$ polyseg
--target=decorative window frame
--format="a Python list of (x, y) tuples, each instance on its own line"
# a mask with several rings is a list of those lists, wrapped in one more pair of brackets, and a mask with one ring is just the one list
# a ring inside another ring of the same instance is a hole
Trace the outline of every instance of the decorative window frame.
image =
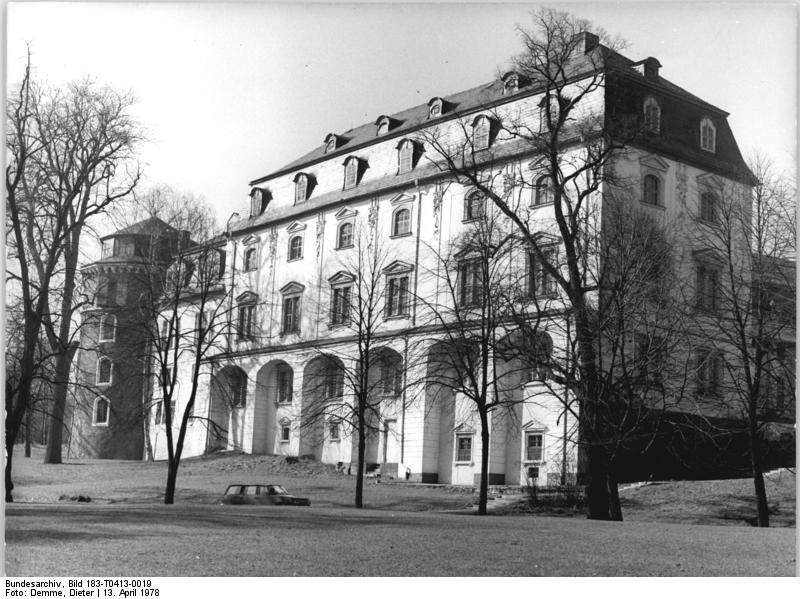
[[(284, 336), (294, 334), (300, 334), (301, 330), (302, 308), (302, 302), (305, 286), (294, 281), (289, 283), (280, 289), (281, 299), (281, 325), (280, 336)], [(286, 326), (287, 321), (286, 316), (286, 300), (297, 298), (296, 309), (293, 320), (293, 326), (290, 330)]]
[[(414, 209), (415, 197), (407, 194), (399, 194), (391, 199), (389, 203), (392, 209), (391, 215), (390, 230), (391, 231), (390, 238), (395, 238), (413, 236)], [(408, 210), (409, 214), (409, 228), (407, 232), (401, 233), (396, 233), (396, 219), (397, 213), (401, 210)]]
[[(541, 174), (535, 179), (532, 191), (530, 207), (537, 208), (553, 204), (555, 200), (555, 190), (552, 181), (552, 176), (545, 174)], [(539, 201), (543, 194), (545, 201)], [(540, 184), (545, 181), (545, 185)]]
[[(545, 453), (546, 445), (546, 436), (549, 428), (538, 422), (532, 420), (524, 424), (521, 429), (522, 434), (521, 453), (521, 460), (523, 465), (541, 465), (546, 463)], [(527, 441), (530, 436), (539, 436), (541, 439), (541, 455), (539, 459), (529, 459), (528, 454), (528, 446)]]
[[(529, 247), (526, 252), (526, 271), (527, 275), (526, 294), (527, 297), (540, 299), (549, 299), (558, 297), (559, 293), (559, 288), (557, 280), (541, 266), (540, 271), (546, 273), (545, 277), (549, 283), (541, 293), (537, 292), (539, 285), (534, 277), (534, 266), (540, 260), (534, 249)], [(558, 265), (559, 242), (554, 236), (542, 234), (536, 235), (536, 241), (542, 253), (553, 253)]]
[(377, 137), (385, 135), (391, 131), (399, 124), (397, 120), (390, 117), (386, 115), (381, 115), (375, 120), (376, 134)]
[[(352, 274), (346, 271), (339, 271), (328, 279), (330, 289), (329, 328), (347, 326), (350, 320), (350, 314), (352, 310), (352, 289), (355, 278)], [(348, 299), (347, 319), (339, 319), (338, 317), (344, 314), (337, 314), (334, 303), (336, 290), (346, 288), (350, 289), (350, 296)]]
[(252, 246), (245, 248), (243, 259), (243, 272), (252, 272), (257, 270), (258, 256), (257, 248)]
[[(337, 222), (335, 240), (335, 250), (343, 250), (352, 248), (355, 244), (355, 219), (359, 211), (345, 207), (336, 212), (334, 216)], [(351, 235), (351, 241), (349, 245), (341, 245), (341, 235), (342, 227), (349, 224), (352, 228)]]
[[(110, 357), (106, 356), (100, 356), (97, 360), (96, 365), (95, 386), (103, 386), (105, 387), (113, 385), (114, 377), (114, 362)], [(108, 381), (100, 381), (101, 366), (101, 362), (108, 361), (110, 365), (109, 368), (109, 377)]]
[[(694, 261), (694, 307), (696, 311), (708, 314), (716, 314), (721, 308), (722, 299), (721, 295), (722, 283), (721, 279), (723, 274), (723, 262), (719, 256), (711, 249), (696, 250), (692, 254)], [(715, 283), (713, 291), (713, 296), (710, 301), (706, 299), (706, 294), (700, 292), (702, 287), (706, 285), (706, 281), (700, 281), (709, 273), (715, 273)]]
[[(487, 207), (487, 198), (480, 190), (474, 189), (470, 189), (465, 193), (463, 201), (463, 215), (462, 222), (465, 223), (477, 221), (486, 217)], [(471, 215), (470, 204), (471, 198), (476, 195), (481, 195), (482, 207), (479, 214), (475, 215)]]
[(291, 436), (292, 423), (289, 418), (284, 417), (278, 422), (279, 426), (279, 442), (282, 444), (289, 444), (291, 441)]
[(716, 153), (716, 145), (717, 129), (710, 117), (705, 116), (700, 120), (699, 131), (699, 143), (700, 149), (712, 153)]
[[(110, 411), (111, 403), (109, 399), (104, 396), (100, 396), (95, 399), (93, 403), (92, 416), (92, 426), (99, 427), (108, 427), (110, 422)], [(106, 415), (105, 421), (99, 421), (97, 417), (98, 413), (98, 406), (101, 401), (106, 403)]]
[[(408, 318), (411, 314), (414, 300), (411, 295), (411, 275), (414, 269), (413, 265), (402, 261), (396, 260), (383, 269), (383, 273), (385, 276), (384, 320), (393, 319)], [(394, 305), (391, 297), (392, 283), (393, 280), (399, 281), (403, 278), (407, 278), (407, 284), (405, 294), (405, 305), (403, 310), (398, 309), (395, 313), (393, 309)]]
[(643, 128), (645, 132), (655, 134), (657, 135), (661, 133), (661, 118), (662, 112), (660, 104), (652, 95), (648, 95), (644, 100), (643, 105)]
[(328, 426), (328, 432), (327, 436), (330, 443), (337, 443), (341, 442), (341, 419), (330, 417), (327, 422)]
[[(109, 313), (100, 315), (98, 331), (98, 342), (115, 342), (116, 338), (117, 322), (117, 318), (115, 314), (107, 314)], [(111, 332), (111, 337), (105, 337), (104, 334), (109, 326), (107, 323), (109, 320), (113, 320), (113, 324), (110, 326)]]
[[(285, 363), (276, 365), (275, 370), (275, 397), (274, 402), (276, 406), (284, 406), (293, 404), (294, 388), (294, 369), (289, 365)], [(282, 394), (282, 388), (280, 376), (281, 372), (289, 372), (291, 375), (291, 379), (289, 387), (288, 399), (285, 399), (286, 394)], [(284, 400), (280, 398), (284, 396)]]
[[(236, 328), (236, 341), (241, 342), (252, 341), (255, 337), (255, 331), (256, 309), (258, 301), (258, 295), (251, 291), (246, 291), (236, 298), (237, 309)], [(247, 314), (245, 318), (241, 318), (243, 314)], [(247, 325), (242, 329), (243, 322)]]
[[(668, 202), (666, 181), (669, 168), (669, 162), (658, 156), (649, 154), (639, 158), (640, 170), (641, 191), (639, 199), (640, 204), (654, 208), (665, 209)], [(645, 177), (652, 176), (658, 180), (658, 203), (654, 204), (645, 201)]]
[[(305, 246), (304, 233), (307, 228), (307, 224), (296, 221), (286, 228), (287, 236), (287, 262), (291, 262), (303, 259), (305, 252)], [(292, 257), (292, 241), (299, 237), (300, 239), (300, 256), (296, 257)]]
[[(472, 466), (475, 462), (474, 457), (476, 432), (474, 428), (465, 424), (462, 424), (454, 430), (453, 445), (453, 465), (468, 465)], [(460, 453), (459, 441), (461, 438), (470, 440), (470, 454), (469, 459), (459, 459), (459, 451)]]
[[(711, 225), (718, 225), (720, 221), (720, 204), (723, 194), (725, 186), (724, 181), (717, 176), (709, 173), (705, 173), (696, 177), (698, 192), (698, 202), (696, 219), (700, 222)], [(715, 220), (709, 220), (703, 217), (703, 195), (709, 194), (714, 197), (715, 205), (714, 209), (715, 213)]]

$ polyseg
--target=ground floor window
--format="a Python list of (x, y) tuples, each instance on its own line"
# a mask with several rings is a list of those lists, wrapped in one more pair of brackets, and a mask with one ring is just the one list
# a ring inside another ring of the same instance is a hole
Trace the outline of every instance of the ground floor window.
[(543, 453), (543, 435), (539, 433), (526, 433), (525, 454), (525, 461), (538, 462), (542, 461)]
[(291, 422), (285, 419), (280, 422), (280, 441), (283, 443), (287, 443), (290, 441), (291, 433)]
[(467, 435), (456, 435), (456, 462), (472, 462), (472, 445), (473, 437), (471, 434)]
[(109, 421), (109, 409), (110, 405), (108, 400), (103, 397), (97, 398), (94, 403), (93, 418), (93, 425), (98, 426), (107, 426)]
[(330, 441), (340, 441), (340, 426), (338, 422), (329, 422), (329, 437)]

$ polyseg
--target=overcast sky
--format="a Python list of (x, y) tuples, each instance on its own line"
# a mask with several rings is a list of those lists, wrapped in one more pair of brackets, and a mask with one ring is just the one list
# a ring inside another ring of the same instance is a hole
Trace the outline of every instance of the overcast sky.
[[(321, 144), (327, 132), (340, 132), (391, 113), (486, 82), (520, 49), (515, 26), (526, 23), (535, 4), (322, 4), (12, 3), (8, 4), (7, 73), (10, 87), (20, 80), (26, 47), (29, 42), (36, 77), (57, 84), (87, 75), (118, 88), (132, 90), (138, 99), (136, 111), (150, 138), (141, 151), (148, 183), (164, 183), (203, 196), (215, 207), (222, 222), (234, 211), (246, 210), (249, 181), (269, 173)], [(594, 3), (556, 4), (627, 40), (625, 55), (636, 60), (652, 55), (660, 60), (664, 77), (730, 113), (730, 122), (743, 153), (760, 147), (785, 169), (796, 166), (797, 61), (795, 8), (789, 4), (745, 3)]]

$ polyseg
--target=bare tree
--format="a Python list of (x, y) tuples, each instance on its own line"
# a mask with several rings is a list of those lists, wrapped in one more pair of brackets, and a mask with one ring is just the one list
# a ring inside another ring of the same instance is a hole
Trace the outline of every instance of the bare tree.
[(703, 414), (714, 414), (724, 417), (710, 429), (728, 435), (745, 434), (757, 508), (757, 524), (763, 527), (769, 526), (769, 512), (763, 473), (766, 447), (765, 435), (770, 422), (794, 422), (795, 340), (795, 260), (796, 254), (795, 187), (785, 176), (776, 173), (768, 159), (757, 155), (750, 166), (758, 181), (750, 198), (744, 188), (734, 185), (710, 186), (702, 191), (696, 216), (699, 238), (705, 247), (696, 264), (696, 279), (689, 317), (698, 333), (694, 343), (695, 352), (694, 377), (699, 411)]
[[(577, 396), (581, 441), (603, 434), (597, 398), (601, 393), (600, 358), (596, 315), (597, 289), (587, 276), (588, 259), (585, 224), (588, 212), (599, 202), (606, 184), (620, 184), (609, 165), (639, 127), (636, 117), (605, 119), (603, 113), (591, 109), (593, 97), (602, 92), (619, 44), (600, 30), (597, 36), (587, 33), (589, 23), (547, 8), (534, 14), (534, 30), (520, 30), (525, 51), (512, 62), (517, 77), (541, 85), (543, 97), (537, 123), (524, 111), (507, 110), (501, 107), (492, 110), (488, 133), (501, 141), (493, 150), (465, 119), (458, 121), (454, 132), (435, 127), (421, 133), (431, 165), (451, 179), (484, 195), (513, 223), (517, 232), (530, 245), (531, 252), (562, 292), (568, 305), (577, 354), (574, 392)], [(579, 476), (586, 487), (588, 516), (595, 519), (611, 519), (608, 485), (608, 461), (605, 444), (582, 442), (579, 457)], [(554, 263), (547, 251), (553, 240), (539, 236), (540, 221), (523, 208), (522, 199), (546, 190), (551, 208), (548, 212), (559, 247), (560, 264)], [(524, 169), (512, 157), (529, 156), (532, 162)], [(501, 177), (507, 185), (495, 185)]]
[(21, 420), (30, 401), (30, 391), (36, 368), (35, 353), (41, 335), (45, 336), (55, 359), (56, 385), (46, 462), (60, 462), (61, 435), (71, 357), (74, 353), (72, 315), (76, 307), (76, 276), (81, 236), (94, 217), (106, 211), (109, 205), (130, 193), (139, 181), (139, 171), (133, 160), (133, 152), (141, 137), (139, 126), (130, 115), (133, 98), (88, 81), (71, 84), (64, 90), (52, 90), (32, 84), (29, 64), (19, 89), (9, 100), (7, 114), (9, 128), (6, 143), (10, 159), (6, 171), (7, 201), (7, 227), (10, 256), (7, 277), (8, 285), (18, 286), (23, 301), (25, 326), (20, 363), (19, 384), (7, 397), (6, 438), (8, 457), (6, 464), (6, 497), (11, 501), (11, 454)]
[(330, 285), (322, 294), (329, 308), (328, 324), (332, 335), (329, 344), (320, 345), (315, 349), (319, 354), (313, 379), (304, 382), (301, 424), (319, 443), (322, 439), (321, 428), (326, 425), (343, 428), (342, 432), (354, 436), (356, 443), (356, 472), (355, 507), (363, 508), (363, 491), (368, 439), (381, 430), (385, 410), (391, 407), (396, 410), (405, 399), (403, 376), (404, 367), (399, 356), (382, 346), (390, 336), (384, 316), (403, 313), (409, 305), (408, 284), (390, 283), (387, 288), (385, 270), (389, 265), (386, 252), (378, 240), (382, 237), (372, 229), (356, 228), (353, 232), (352, 247), (340, 261), (338, 270), (329, 281)]
[(141, 274), (139, 312), (139, 334), (144, 336), (145, 360), (148, 364), (145, 399), (143, 403), (144, 431), (148, 447), (152, 421), (164, 426), (167, 454), (167, 475), (164, 500), (166, 504), (174, 503), (177, 479), (189, 424), (196, 423), (210, 426), (212, 435), (218, 425), (195, 411), (203, 370), (210, 357), (226, 348), (229, 331), (229, 293), (224, 281), (225, 267), (224, 236), (214, 236), (215, 223), (210, 209), (196, 197), (189, 203), (184, 195), (162, 187), (145, 195), (137, 205), (136, 217), (164, 218), (168, 227), (156, 229), (149, 243), (150, 255)]
[[(472, 207), (472, 218), (465, 231), (451, 242), (444, 254), (431, 251), (438, 258), (426, 276), (432, 279), (437, 292), (429, 297), (421, 295), (415, 299), (420, 307), (420, 325), (430, 330), (437, 343), (431, 349), (425, 384), (437, 389), (433, 403), (446, 403), (457, 398), (470, 406), (479, 420), (481, 447), (478, 515), (487, 514), (490, 438), (493, 426), (497, 428), (513, 421), (513, 407), (525, 399), (510, 390), (525, 383), (533, 372), (542, 370), (549, 359), (549, 348), (538, 331), (542, 313), (532, 313), (523, 319), (526, 334), (532, 339), (526, 353), (516, 325), (521, 313), (518, 304), (526, 302), (525, 278), (514, 276), (520, 265), (515, 257), (520, 245), (518, 236), (502, 225), (499, 213), (480, 203)], [(420, 339), (421, 343), (428, 345), (428, 339)]]

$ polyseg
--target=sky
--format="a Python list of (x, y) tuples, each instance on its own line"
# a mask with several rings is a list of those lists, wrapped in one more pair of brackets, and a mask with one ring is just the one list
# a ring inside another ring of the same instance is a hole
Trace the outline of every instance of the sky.
[[(490, 81), (521, 48), (515, 27), (528, 23), (537, 4), (472, 3), (406, 4), (154, 3), (83, 3), (9, 2), (7, 12), (7, 84), (10, 90), (21, 78), (28, 43), (36, 79), (58, 85), (87, 76), (137, 96), (135, 111), (149, 138), (140, 150), (147, 186), (165, 184), (203, 197), (214, 207), (222, 224), (232, 212), (247, 210), (248, 182), (270, 173), (320, 145), (328, 132), (339, 132), (416, 105)], [(653, 56), (661, 62), (661, 76), (730, 113), (729, 122), (744, 154), (759, 150), (769, 155), (780, 168), (793, 171), (797, 165), (797, 7), (788, 3), (571, 2), (546, 5), (565, 9), (628, 41), (623, 54), (635, 60)]]

